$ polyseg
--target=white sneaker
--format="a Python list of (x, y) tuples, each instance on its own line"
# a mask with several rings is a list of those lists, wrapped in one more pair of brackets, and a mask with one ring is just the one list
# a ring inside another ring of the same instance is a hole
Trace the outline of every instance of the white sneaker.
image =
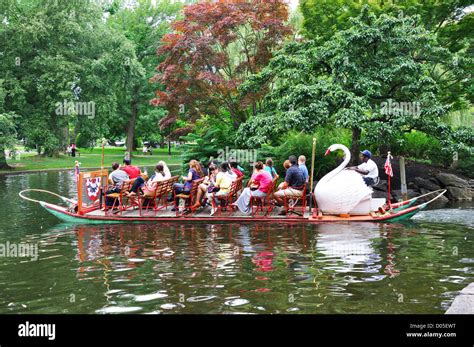
[(216, 213), (218, 209), (213, 207), (212, 206), (210, 216), (212, 216)]

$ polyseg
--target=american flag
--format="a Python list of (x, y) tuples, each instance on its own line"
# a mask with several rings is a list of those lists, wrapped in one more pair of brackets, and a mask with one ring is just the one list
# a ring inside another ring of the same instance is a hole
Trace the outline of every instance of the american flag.
[(393, 177), (393, 172), (391, 162), (392, 157), (390, 153), (390, 151), (387, 156), (386, 163), (385, 161), (384, 167), (385, 173), (389, 176)]

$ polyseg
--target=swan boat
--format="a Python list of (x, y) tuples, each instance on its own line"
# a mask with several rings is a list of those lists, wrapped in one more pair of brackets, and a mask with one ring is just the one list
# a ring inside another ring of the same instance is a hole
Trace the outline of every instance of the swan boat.
[[(249, 215), (243, 214), (237, 209), (230, 208), (211, 216), (210, 206), (190, 211), (186, 213), (178, 208), (174, 211), (167, 205), (145, 210), (140, 206), (129, 204), (117, 211), (102, 211), (98, 196), (98, 187), (104, 187), (108, 177), (108, 171), (103, 169), (95, 171), (78, 173), (76, 177), (78, 194), (76, 198), (68, 198), (49, 191), (38, 189), (29, 189), (21, 191), (19, 195), (22, 199), (38, 203), (47, 211), (62, 221), (70, 223), (85, 224), (119, 223), (202, 222), (237, 222), (282, 223), (320, 223), (343, 222), (396, 222), (408, 219), (444, 194), (446, 190), (433, 191), (408, 200), (395, 203), (391, 203), (385, 199), (375, 199), (371, 197), (372, 189), (366, 186), (360, 174), (350, 170), (344, 170), (350, 159), (350, 153), (346, 146), (340, 145), (332, 145), (325, 154), (338, 150), (343, 150), (345, 154), (344, 162), (320, 180), (314, 190), (314, 194), (309, 194), (306, 199), (290, 200), (290, 204), (295, 204), (287, 210), (286, 215), (279, 215), (279, 210), (270, 204), (262, 211)], [(50, 194), (60, 199), (60, 203), (51, 203), (29, 197), (27, 193), (33, 191)]]

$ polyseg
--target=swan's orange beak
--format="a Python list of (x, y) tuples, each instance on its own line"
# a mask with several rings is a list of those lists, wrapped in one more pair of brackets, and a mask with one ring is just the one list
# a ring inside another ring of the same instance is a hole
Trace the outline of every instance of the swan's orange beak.
[(324, 155), (325, 156), (329, 155), (331, 152), (329, 148), (328, 148)]

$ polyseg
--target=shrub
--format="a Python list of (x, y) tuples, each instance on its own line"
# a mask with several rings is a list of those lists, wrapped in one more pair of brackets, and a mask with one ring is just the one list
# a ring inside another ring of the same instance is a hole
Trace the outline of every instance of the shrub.
[(181, 139), (187, 142), (181, 147), (182, 152), (181, 156), (183, 163), (182, 170), (187, 173), (188, 167), (188, 162), (192, 159), (198, 160), (205, 165), (213, 158), (217, 158), (219, 150), (232, 144), (233, 140), (230, 136), (233, 132), (232, 127), (224, 123), (217, 123), (206, 117), (203, 118), (197, 122), (193, 132), (181, 137)]
[(468, 177), (470, 178), (474, 178), (474, 156), (472, 153), (464, 152), (459, 154), (459, 158), (458, 165), (457, 169), (462, 173)]
[(338, 143), (343, 144), (349, 147), (351, 142), (351, 133), (347, 129), (335, 128), (319, 128), (313, 135), (291, 132), (284, 137), (281, 144), (274, 147), (267, 145), (262, 146), (258, 153), (258, 159), (264, 161), (268, 156), (273, 159), (275, 168), (280, 176), (284, 176), (284, 169), (282, 165), (285, 160), (291, 155), (297, 156), (302, 155), (306, 155), (306, 164), (310, 172), (311, 168), (312, 142), (314, 136), (316, 139), (316, 149), (314, 175), (315, 179), (319, 179), (337, 166), (343, 155), (342, 152), (325, 157), (324, 153), (330, 145)]

